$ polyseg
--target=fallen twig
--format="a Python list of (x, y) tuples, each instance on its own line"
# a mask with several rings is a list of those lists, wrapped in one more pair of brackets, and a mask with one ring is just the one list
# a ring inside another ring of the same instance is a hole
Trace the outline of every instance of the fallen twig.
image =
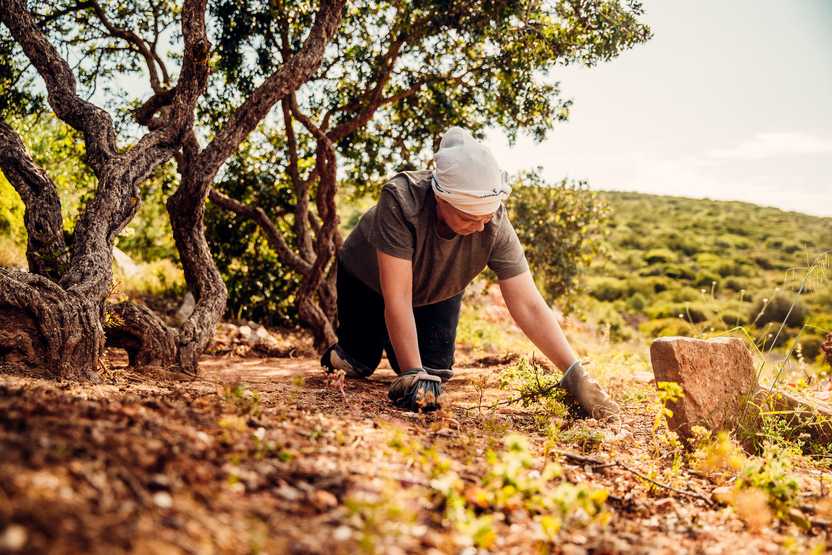
[(661, 483), (618, 461), (612, 462), (584, 456), (566, 451), (556, 450), (556, 452), (573, 461), (596, 468), (605, 468), (618, 467), (660, 488), (666, 489), (675, 493), (703, 501), (710, 509), (715, 507), (714, 502), (704, 495), (693, 490), (676, 488), (667, 484)]

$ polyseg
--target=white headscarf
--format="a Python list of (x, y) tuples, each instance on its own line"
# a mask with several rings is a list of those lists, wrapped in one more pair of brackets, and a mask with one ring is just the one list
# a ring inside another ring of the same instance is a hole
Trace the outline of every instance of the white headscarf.
[(460, 211), (477, 216), (491, 214), (497, 211), (501, 201), (508, 197), (511, 189), (507, 182), (506, 173), (500, 169), (490, 149), (478, 142), (468, 131), (458, 127), (452, 127), (446, 131), (441, 140), (439, 149), (434, 156), (436, 167), (432, 177), (432, 187), (436, 196), (448, 202)]

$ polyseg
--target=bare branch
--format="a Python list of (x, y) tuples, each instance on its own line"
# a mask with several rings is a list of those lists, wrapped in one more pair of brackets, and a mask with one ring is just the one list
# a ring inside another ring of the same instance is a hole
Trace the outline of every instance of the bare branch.
[(210, 200), (222, 208), (230, 211), (242, 217), (248, 218), (257, 223), (260, 228), (264, 233), (269, 244), (280, 257), (284, 261), (300, 274), (305, 275), (310, 271), (312, 265), (297, 255), (288, 245), (276, 225), (268, 216), (262, 208), (249, 206), (233, 199), (215, 189), (211, 189), (209, 196)]

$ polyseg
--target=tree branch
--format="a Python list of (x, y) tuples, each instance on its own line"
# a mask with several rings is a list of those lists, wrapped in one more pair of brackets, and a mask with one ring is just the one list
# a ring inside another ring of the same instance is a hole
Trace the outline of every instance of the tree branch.
[(283, 65), (263, 82), (232, 115), (208, 146), (204, 150), (200, 156), (199, 166), (203, 169), (206, 180), (210, 182), (228, 158), (236, 151), (240, 144), (268, 113), (276, 103), (307, 80), (319, 67), (326, 47), (340, 24), (345, 0), (322, 0), (313, 25), (300, 50), (288, 58)]
[(262, 208), (249, 206), (233, 199), (215, 189), (211, 189), (209, 195), (210, 200), (222, 208), (230, 211), (240, 216), (254, 221), (264, 233), (269, 244), (286, 264), (292, 267), (292, 269), (302, 275), (308, 274), (311, 269), (312, 265), (292, 251), (275, 224), (268, 216)]
[(60, 201), (56, 186), (43, 170), (36, 165), (26, 150), (18, 134), (5, 121), (0, 121), (0, 168), (20, 196), (25, 206), (24, 220), (28, 236), (27, 257), (30, 272), (42, 275), (55, 281), (59, 280), (68, 263), (68, 251), (64, 240)]

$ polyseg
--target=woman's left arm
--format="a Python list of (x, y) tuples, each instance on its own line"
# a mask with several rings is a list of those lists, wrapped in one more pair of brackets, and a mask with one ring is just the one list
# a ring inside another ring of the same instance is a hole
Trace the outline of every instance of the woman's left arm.
[(500, 280), (499, 284), (503, 298), (513, 319), (525, 334), (540, 351), (560, 369), (564, 371), (572, 365), (578, 358), (568, 341), (560, 326), (554, 313), (540, 294), (529, 271), (508, 279)]

